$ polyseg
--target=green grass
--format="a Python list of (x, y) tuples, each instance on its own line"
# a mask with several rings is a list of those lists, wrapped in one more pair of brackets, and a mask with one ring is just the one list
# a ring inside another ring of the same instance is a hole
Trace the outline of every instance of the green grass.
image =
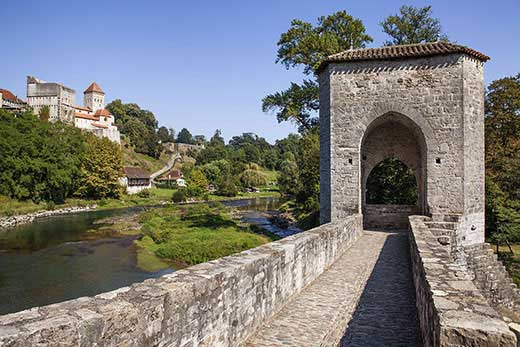
[(189, 265), (205, 262), (256, 247), (272, 240), (267, 236), (254, 233), (249, 228), (241, 226), (231, 218), (229, 209), (219, 204), (211, 206), (207, 204), (200, 204), (191, 206), (172, 206), (162, 209), (157, 209), (146, 212), (141, 215), (140, 220), (143, 225), (142, 230), (144, 235), (137, 245), (150, 251), (161, 258)]
[[(97, 210), (103, 210), (125, 208), (136, 206), (147, 206), (156, 205), (165, 202), (171, 202), (171, 197), (176, 190), (164, 188), (152, 188), (150, 197), (144, 198), (134, 195), (125, 195), (118, 199), (89, 200), (79, 199), (67, 199), (64, 204), (55, 205), (53, 209), (60, 209), (70, 207), (79, 207), (97, 205)], [(48, 207), (46, 203), (35, 204), (31, 201), (18, 201), (4, 196), (0, 196), (0, 217), (26, 214), (46, 210)], [(208, 201), (215, 201), (234, 200), (251, 198), (274, 197), (280, 197), (277, 187), (260, 188), (260, 193), (240, 193), (235, 197), (226, 197), (208, 194)]]
[[(520, 287), (520, 244), (512, 244), (512, 247), (514, 254), (511, 253), (507, 245), (501, 245), (499, 248), (500, 254), (500, 258), (506, 267), (516, 285)], [(496, 245), (493, 245), (493, 249), (494, 249), (496, 253)]]
[[(0, 217), (12, 216), (14, 215), (27, 214), (45, 210), (47, 210), (49, 206), (44, 202), (37, 204), (30, 200), (26, 201), (20, 201), (4, 196), (0, 196)], [(56, 205), (55, 204), (54, 209), (58, 209), (70, 207), (80, 207), (87, 206), (95, 204), (95, 201), (91, 201), (79, 199), (67, 199), (64, 204)]]
[(273, 170), (270, 170), (263, 168), (262, 171), (264, 175), (265, 175), (268, 182), (277, 182), (278, 180), (278, 172)]
[(162, 168), (167, 164), (169, 159), (170, 159), (171, 155), (163, 151), (158, 159), (156, 159), (144, 154), (135, 152), (133, 148), (130, 146), (127, 148), (123, 142), (122, 150), (123, 154), (123, 162), (125, 166), (138, 166), (146, 170), (150, 173), (156, 172)]

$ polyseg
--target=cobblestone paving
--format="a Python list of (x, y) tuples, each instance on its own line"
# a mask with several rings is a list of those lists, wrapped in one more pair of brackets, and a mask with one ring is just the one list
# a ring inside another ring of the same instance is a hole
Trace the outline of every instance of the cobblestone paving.
[(408, 247), (407, 234), (395, 232), (366, 231), (362, 237), (323, 274), (290, 302), (269, 322), (245, 343), (243, 347), (263, 347), (294, 346), (302, 347), (391, 346), (420, 346), (420, 335), (416, 311)]

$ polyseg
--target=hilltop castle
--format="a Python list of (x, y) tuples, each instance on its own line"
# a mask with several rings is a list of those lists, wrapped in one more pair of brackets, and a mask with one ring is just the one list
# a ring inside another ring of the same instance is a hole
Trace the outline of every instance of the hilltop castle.
[(71, 124), (79, 128), (84, 129), (93, 133), (100, 137), (106, 137), (112, 141), (120, 143), (120, 134), (117, 127), (114, 124), (114, 116), (109, 111), (105, 109), (105, 94), (95, 81), (84, 91), (84, 98), (83, 107), (75, 104), (75, 90), (58, 83), (47, 82), (32, 76), (27, 76), (27, 104), (32, 107), (35, 113), (39, 114), (44, 106), (49, 106), (49, 121), (53, 122), (60, 121)]

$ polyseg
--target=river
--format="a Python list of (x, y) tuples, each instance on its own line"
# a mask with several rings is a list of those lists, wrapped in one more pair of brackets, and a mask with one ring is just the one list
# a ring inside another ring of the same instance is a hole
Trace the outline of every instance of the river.
[[(175, 271), (174, 267), (170, 266), (154, 272), (144, 271), (137, 266), (137, 251), (133, 241), (138, 236), (115, 236), (110, 233), (97, 233), (92, 231), (106, 226), (102, 221), (108, 217), (130, 218), (144, 209), (143, 207), (125, 209), (85, 212), (39, 219), (30, 224), (22, 225), (0, 232), (0, 315), (85, 296), (90, 296), (112, 290), (151, 278), (155, 278)], [(298, 228), (282, 229), (270, 224), (268, 216), (279, 207), (278, 199), (262, 198), (224, 202), (224, 204), (237, 209), (243, 222), (257, 224), (282, 237), (299, 232)]]

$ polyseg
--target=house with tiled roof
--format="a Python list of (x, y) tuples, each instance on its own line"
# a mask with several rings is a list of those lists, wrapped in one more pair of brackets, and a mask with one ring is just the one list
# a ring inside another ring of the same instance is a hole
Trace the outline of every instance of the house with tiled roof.
[(120, 143), (120, 134), (117, 127), (114, 124), (114, 116), (109, 111), (105, 109), (105, 94), (97, 83), (93, 82), (84, 92), (83, 102), (83, 106), (75, 105), (75, 91), (59, 83), (47, 82), (32, 76), (27, 76), (27, 96), (28, 104), (32, 107), (35, 114), (38, 114), (44, 106), (48, 106), (50, 112), (49, 121), (53, 122), (60, 121), (71, 124), (77, 127), (93, 133), (100, 137), (105, 137), (114, 142)]
[(10, 91), (9, 90), (0, 88), (0, 108), (2, 108), (10, 110), (22, 110), (26, 108), (27, 107), (27, 103), (20, 99)]
[(121, 185), (123, 185), (126, 189), (127, 194), (134, 194), (138, 193), (143, 190), (152, 188), (150, 174), (145, 170), (143, 168), (131, 166), (127, 166), (123, 168), (124, 175), (120, 180)]

